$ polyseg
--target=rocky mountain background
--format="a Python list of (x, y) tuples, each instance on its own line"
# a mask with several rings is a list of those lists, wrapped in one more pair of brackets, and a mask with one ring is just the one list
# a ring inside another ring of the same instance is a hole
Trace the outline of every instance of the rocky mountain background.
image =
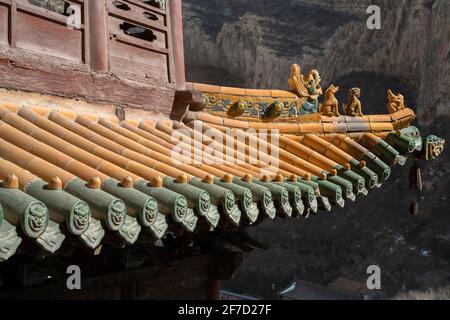
[[(290, 64), (299, 63), (306, 74), (311, 68), (318, 68), (324, 81), (324, 88), (333, 83), (340, 86), (339, 100), (343, 102), (349, 88), (356, 86), (362, 89), (363, 111), (369, 114), (386, 113), (386, 90), (390, 88), (405, 95), (407, 104), (418, 112), (417, 124), (424, 135), (433, 133), (450, 140), (450, 2), (446, 0), (279, 0), (183, 0), (186, 61), (188, 81), (256, 88), (286, 88)], [(408, 165), (396, 169), (390, 181), (380, 189), (372, 191), (367, 198), (346, 205), (345, 209), (296, 221), (279, 221), (266, 223), (249, 231), (254, 237), (271, 245), (269, 250), (251, 252), (233, 280), (225, 284), (228, 289), (267, 298), (277, 297), (277, 292), (287, 286), (295, 279), (327, 284), (341, 276), (366, 283), (366, 268), (373, 264), (381, 266), (383, 290), (392, 296), (409, 291), (435, 290), (450, 285), (450, 179), (449, 152), (445, 151), (442, 157), (434, 162), (421, 164), (425, 183), (423, 193), (415, 194), (408, 190)], [(368, 6), (374, 4), (381, 7), (381, 30), (368, 30), (366, 23)], [(419, 200), (420, 214), (415, 217), (410, 216), (408, 210), (410, 202), (414, 198)]]

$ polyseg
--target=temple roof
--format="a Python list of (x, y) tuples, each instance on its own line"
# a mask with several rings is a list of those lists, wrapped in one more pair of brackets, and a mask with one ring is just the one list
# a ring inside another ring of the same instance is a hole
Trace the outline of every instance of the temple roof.
[[(213, 232), (220, 234), (257, 224), (266, 219), (307, 217), (337, 207), (344, 208), (346, 201), (354, 201), (388, 181), (393, 166), (405, 164), (407, 157), (430, 159), (439, 156), (444, 142), (435, 137), (422, 139), (417, 128), (409, 126), (415, 118), (414, 112), (407, 108), (391, 114), (359, 117), (342, 116), (328, 117), (320, 114), (281, 118), (276, 121), (217, 116), (205, 111), (189, 111), (182, 121), (155, 118), (152, 113), (142, 112), (139, 119), (99, 112), (53, 106), (34, 106), (15, 101), (2, 101), (0, 108), (0, 260), (6, 260), (22, 249), (23, 243), (34, 243), (46, 254), (56, 253), (65, 242), (98, 251), (104, 241), (120, 247), (133, 245), (143, 233), (157, 240), (169, 233), (190, 233)], [(268, 135), (261, 135), (263, 129), (270, 129)]]
[(400, 129), (407, 127), (416, 117), (413, 111), (408, 108), (393, 114), (379, 115), (370, 115), (356, 118), (347, 116), (330, 117), (315, 115), (316, 121), (311, 122), (311, 116), (306, 117), (308, 121), (304, 120), (305, 117), (296, 117), (296, 121), (288, 121), (284, 122), (272, 121), (254, 120), (238, 118), (229, 118), (217, 116), (202, 112), (190, 112), (187, 118), (203, 121), (212, 125), (218, 128), (228, 128), (264, 130), (278, 130), (283, 134), (299, 134), (308, 133), (323, 134), (340, 133), (344, 134), (357, 133), (372, 133), (382, 135)]

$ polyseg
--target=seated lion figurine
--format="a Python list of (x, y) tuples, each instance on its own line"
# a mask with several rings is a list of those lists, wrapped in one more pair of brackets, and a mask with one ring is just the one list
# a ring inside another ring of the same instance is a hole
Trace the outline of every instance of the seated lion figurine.
[(343, 106), (344, 113), (348, 116), (355, 117), (361, 117), (363, 116), (361, 103), (359, 99), (361, 94), (361, 89), (357, 88), (353, 88), (349, 90), (349, 103), (348, 105), (344, 103)]
[(339, 87), (334, 86), (334, 84), (330, 84), (332, 85), (327, 89), (325, 94), (326, 98), (325, 102), (321, 105), (320, 111), (324, 116), (331, 117), (336, 116), (336, 117), (340, 116), (339, 111), (339, 105), (338, 101), (335, 96), (335, 94), (339, 91)]
[(388, 97), (388, 103), (387, 107), (390, 114), (392, 114), (402, 110), (406, 108), (405, 104), (405, 100), (404, 96), (400, 94), (396, 95), (390, 90), (387, 91)]

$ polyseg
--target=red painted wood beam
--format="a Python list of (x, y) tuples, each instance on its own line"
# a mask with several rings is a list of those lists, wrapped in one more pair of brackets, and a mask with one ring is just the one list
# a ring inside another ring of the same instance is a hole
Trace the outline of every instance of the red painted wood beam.
[(90, 57), (90, 61), (91, 69), (98, 72), (108, 72), (108, 17), (105, 0), (89, 0), (89, 31)]
[(170, 21), (172, 37), (172, 42), (175, 79), (176, 89), (179, 90), (185, 90), (186, 83), (185, 78), (185, 68), (184, 45), (183, 36), (182, 13), (182, 5), (181, 0), (170, 0), (169, 3)]

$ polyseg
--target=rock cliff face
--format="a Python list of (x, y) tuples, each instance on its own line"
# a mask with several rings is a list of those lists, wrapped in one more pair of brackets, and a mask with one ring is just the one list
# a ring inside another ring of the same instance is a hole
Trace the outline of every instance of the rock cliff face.
[[(188, 80), (217, 84), (261, 88), (286, 88), (290, 64), (299, 63), (305, 72), (315, 67), (319, 70), (326, 86), (332, 82), (342, 87), (338, 97), (342, 103), (349, 88), (357, 86), (363, 89), (362, 103), (365, 113), (386, 113), (386, 89), (391, 88), (404, 94), (408, 105), (417, 110), (419, 125), (423, 133), (436, 133), (450, 142), (448, 123), (450, 116), (450, 2), (446, 0), (257, 0), (184, 0), (185, 45)], [(365, 282), (367, 266), (374, 264), (381, 265), (383, 276), (383, 290), (393, 294), (401, 290), (418, 290), (447, 285), (450, 280), (450, 176), (449, 155), (447, 150), (441, 159), (429, 164), (424, 169), (425, 191), (417, 196), (407, 189), (407, 168), (397, 171), (388, 183), (380, 190), (371, 192), (368, 198), (362, 199), (331, 216), (323, 215), (308, 220), (269, 223), (252, 230), (254, 236), (273, 245), (270, 251), (251, 254), (230, 287), (244, 292), (270, 296), (278, 289), (296, 277), (325, 284), (340, 276), (344, 276)], [(366, 23), (368, 16), (366, 9), (371, 3), (381, 7), (381, 30), (368, 30)], [(407, 212), (412, 197), (420, 200), (421, 216), (412, 219)]]
[[(371, 1), (367, 0), (353, 1), (323, 0), (263, 0), (257, 1), (235, 0), (231, 1), (215, 0), (184, 0), (186, 59), (189, 79), (201, 79), (202, 72), (190, 72), (190, 66), (210, 66), (222, 68), (233, 75), (237, 81), (223, 80), (217, 75), (215, 83), (235, 84), (261, 88), (285, 87), (290, 64), (297, 61), (305, 71), (317, 67), (326, 83), (357, 73), (379, 74), (401, 83), (415, 93), (420, 119), (429, 122), (435, 115), (448, 114), (450, 69), (450, 2), (443, 0), (385, 0)], [(378, 4), (381, 9), (382, 30), (369, 30), (365, 22), (369, 16), (365, 11), (370, 4)]]

